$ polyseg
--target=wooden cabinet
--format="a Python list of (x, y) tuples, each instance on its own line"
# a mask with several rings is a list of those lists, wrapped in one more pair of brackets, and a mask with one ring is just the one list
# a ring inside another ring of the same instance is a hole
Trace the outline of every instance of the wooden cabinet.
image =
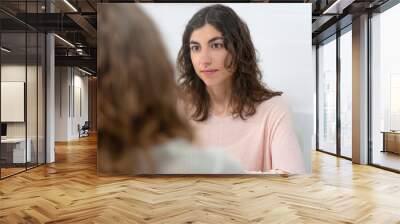
[(382, 132), (383, 134), (383, 152), (390, 152), (400, 154), (400, 131), (395, 132), (391, 131), (392, 132)]

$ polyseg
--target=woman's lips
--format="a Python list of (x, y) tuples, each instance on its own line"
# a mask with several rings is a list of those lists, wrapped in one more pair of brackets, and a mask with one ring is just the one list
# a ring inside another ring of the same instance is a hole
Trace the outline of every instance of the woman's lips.
[(219, 69), (208, 69), (206, 70), (205, 70), (200, 71), (206, 75), (211, 75), (215, 74), (218, 70)]

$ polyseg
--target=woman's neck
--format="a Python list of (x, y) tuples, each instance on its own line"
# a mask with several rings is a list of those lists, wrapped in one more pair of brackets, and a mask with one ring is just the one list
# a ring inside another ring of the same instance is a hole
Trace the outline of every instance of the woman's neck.
[(230, 115), (231, 111), (230, 105), (231, 97), (231, 86), (229, 82), (225, 82), (225, 83), (218, 85), (207, 87), (207, 90), (209, 94), (211, 102), (211, 111), (214, 115), (221, 116), (225, 116)]

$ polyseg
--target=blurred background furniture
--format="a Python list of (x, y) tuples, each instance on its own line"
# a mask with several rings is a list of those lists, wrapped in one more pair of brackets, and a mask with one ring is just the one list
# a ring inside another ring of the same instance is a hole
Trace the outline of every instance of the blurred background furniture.
[[(24, 139), (26, 138), (8, 138), (6, 139), (2, 139), (1, 142), (1, 157), (2, 165), (6, 165), (4, 167), (12, 166), (16, 166), (17, 164), (21, 164), (25, 165), (26, 162), (31, 162), (32, 160), (32, 154), (31, 152), (32, 142), (30, 138)], [(27, 141), (27, 146), (25, 151), (25, 145)]]
[(80, 127), (79, 123), (78, 126), (79, 138), (82, 137), (87, 137), (89, 134), (90, 125), (89, 121), (85, 121), (84, 125)]
[(384, 131), (383, 134), (383, 148), (382, 152), (390, 152), (398, 154), (400, 154), (400, 131)]

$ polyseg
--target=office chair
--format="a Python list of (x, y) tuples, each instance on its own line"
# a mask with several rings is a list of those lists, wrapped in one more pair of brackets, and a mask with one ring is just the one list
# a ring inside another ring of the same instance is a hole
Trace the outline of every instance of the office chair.
[(89, 131), (90, 127), (89, 121), (85, 121), (84, 125), (81, 128), (79, 124), (78, 125), (79, 138), (82, 137), (87, 137), (89, 135)]

